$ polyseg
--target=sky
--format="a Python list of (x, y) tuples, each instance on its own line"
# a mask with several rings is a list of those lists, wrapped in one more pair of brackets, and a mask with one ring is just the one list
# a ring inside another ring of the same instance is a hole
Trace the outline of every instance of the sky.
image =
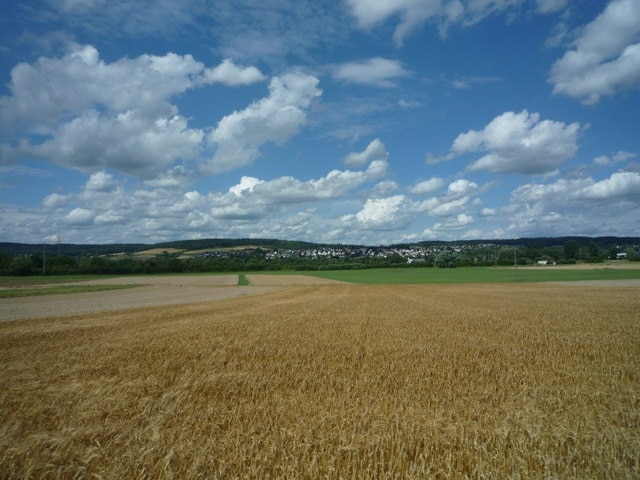
[(99, 0), (0, 0), (0, 241), (30, 243), (147, 243), (200, 238), (271, 238), (329, 243), (380, 245), (435, 240), (499, 239), (548, 236), (640, 236), (640, 0)]

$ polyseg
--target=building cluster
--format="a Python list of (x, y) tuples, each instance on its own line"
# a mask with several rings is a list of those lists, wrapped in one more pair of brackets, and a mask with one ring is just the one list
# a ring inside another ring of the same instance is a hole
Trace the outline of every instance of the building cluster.
[(300, 258), (311, 259), (343, 259), (356, 258), (379, 259), (386, 259), (396, 255), (403, 257), (408, 263), (434, 256), (446, 248), (452, 249), (458, 253), (462, 253), (466, 250), (471, 248), (471, 245), (442, 246), (436, 245), (437, 246), (375, 247), (359, 247), (341, 246), (321, 247), (302, 249), (290, 249), (274, 250), (267, 252), (265, 258), (270, 260)]

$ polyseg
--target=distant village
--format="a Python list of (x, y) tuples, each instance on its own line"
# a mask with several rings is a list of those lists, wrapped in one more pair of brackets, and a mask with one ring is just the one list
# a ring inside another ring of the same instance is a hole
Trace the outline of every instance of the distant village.
[(230, 258), (236, 256), (247, 256), (250, 250), (253, 255), (261, 253), (266, 260), (278, 260), (297, 259), (320, 260), (377, 259), (381, 260), (400, 257), (410, 264), (416, 262), (424, 262), (427, 258), (435, 256), (443, 250), (449, 250), (461, 255), (467, 252), (483, 250), (491, 250), (495, 252), (498, 246), (490, 244), (472, 245), (455, 245), (412, 246), (402, 247), (394, 246), (384, 247), (362, 246), (336, 246), (305, 248), (290, 248), (266, 250), (259, 247), (255, 248), (238, 250), (224, 249), (202, 252), (194, 255), (201, 258), (214, 257)]

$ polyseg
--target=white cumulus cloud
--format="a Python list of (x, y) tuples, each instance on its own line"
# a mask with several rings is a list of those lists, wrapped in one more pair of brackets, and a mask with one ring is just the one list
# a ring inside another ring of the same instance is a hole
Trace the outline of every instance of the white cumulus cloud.
[(165, 118), (150, 119), (138, 111), (129, 111), (113, 116), (105, 116), (94, 110), (89, 110), (57, 129), (53, 138), (42, 143), (22, 147), (23, 152), (37, 158), (43, 159), (62, 166), (70, 167), (89, 172), (105, 168), (112, 168), (141, 178), (150, 179), (169, 168), (177, 159), (189, 159), (197, 156), (204, 134), (201, 130), (188, 129), (186, 120), (180, 116)]
[(102, 192), (108, 192), (112, 190), (116, 187), (116, 183), (112, 175), (105, 171), (101, 171), (95, 173), (91, 175), (89, 179), (85, 185), (85, 190), (91, 191)]
[(361, 210), (355, 214), (342, 216), (342, 223), (346, 225), (353, 225), (354, 222), (362, 228), (366, 229), (381, 230), (392, 230), (406, 226), (410, 218), (408, 214), (411, 213), (405, 204), (405, 195), (396, 195), (384, 198), (367, 199)]
[(81, 208), (75, 208), (66, 215), (65, 221), (70, 225), (76, 226), (89, 225), (93, 222), (95, 214), (91, 211), (87, 209)]
[(210, 69), (206, 69), (203, 73), (203, 83), (214, 83), (218, 82), (230, 86), (246, 85), (262, 81), (266, 78), (255, 66), (243, 67), (237, 66), (229, 59), (225, 59), (221, 64), (216, 67)]
[(269, 86), (269, 96), (253, 103), (243, 110), (234, 112), (224, 117), (208, 137), (209, 142), (217, 147), (216, 153), (204, 169), (211, 172), (227, 171), (251, 164), (260, 154), (259, 147), (266, 142), (282, 143), (300, 130), (307, 120), (306, 111), (315, 97), (319, 96), (322, 92), (318, 87), (319, 80), (314, 76), (302, 73), (292, 72), (272, 79)]
[(600, 199), (608, 201), (630, 199), (640, 199), (640, 173), (634, 172), (616, 172), (611, 175), (610, 178), (600, 181), (588, 186), (577, 192), (577, 196), (587, 199)]
[(53, 208), (62, 207), (66, 205), (69, 200), (69, 196), (63, 195), (57, 193), (53, 193), (45, 197), (42, 202), (42, 205), (47, 208)]
[(364, 151), (348, 154), (344, 159), (345, 165), (353, 167), (361, 166), (376, 160), (386, 160), (388, 156), (388, 153), (384, 144), (377, 138), (371, 141)]
[[(110, 62), (104, 61), (96, 48), (90, 45), (76, 45), (62, 58), (42, 57), (32, 63), (20, 63), (11, 70), (10, 95), (0, 97), (0, 131), (13, 141), (1, 147), (4, 163), (26, 155), (59, 165), (92, 173), (108, 168), (139, 177), (159, 185), (182, 184), (189, 179), (176, 169), (178, 163), (199, 158), (205, 145), (205, 130), (190, 127), (187, 119), (180, 115), (172, 99), (186, 91), (214, 83), (221, 83), (232, 86), (248, 84), (265, 79), (256, 67), (240, 67), (227, 59), (215, 68), (207, 68), (190, 55), (167, 54), (160, 56), (147, 54)], [(284, 112), (270, 117), (276, 123), (287, 116)], [(288, 105), (284, 99), (281, 106), (285, 109), (297, 105), (294, 99)]]
[(550, 80), (554, 87), (554, 93), (562, 94), (582, 100), (585, 104), (595, 104), (604, 96), (609, 96), (623, 90), (635, 87), (640, 83), (640, 3), (636, 0), (615, 0), (610, 2), (599, 16), (585, 27), (574, 43), (573, 48), (565, 53), (563, 57), (555, 62), (551, 71)]
[(441, 188), (444, 184), (444, 180), (439, 177), (433, 177), (431, 179), (417, 183), (409, 189), (410, 193), (415, 194), (422, 194), (433, 193)]
[[(591, 178), (561, 179), (549, 184), (533, 183), (521, 185), (512, 192), (509, 204), (494, 213), (507, 221), (506, 232), (518, 232), (521, 236), (535, 233), (539, 235), (583, 235), (604, 234), (611, 229), (622, 231), (629, 228), (629, 223), (634, 217), (627, 216), (627, 210), (635, 205), (640, 197), (640, 172), (615, 172), (608, 177), (597, 181)], [(602, 218), (601, 222), (594, 225), (593, 218)]]
[(538, 174), (551, 172), (575, 155), (578, 149), (577, 141), (581, 128), (579, 123), (568, 124), (551, 120), (541, 120), (539, 113), (530, 113), (525, 110), (519, 113), (506, 112), (495, 118), (480, 131), (471, 130), (458, 136), (454, 141), (448, 159), (464, 153), (477, 152), (486, 152), (486, 154), (471, 164), (470, 170), (486, 170), (496, 173), (511, 173)]

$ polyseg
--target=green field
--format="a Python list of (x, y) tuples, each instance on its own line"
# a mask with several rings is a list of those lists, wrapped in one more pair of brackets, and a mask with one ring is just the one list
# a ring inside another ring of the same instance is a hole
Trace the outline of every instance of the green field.
[(640, 279), (640, 269), (620, 268), (568, 269), (555, 269), (551, 267), (544, 267), (529, 269), (506, 267), (460, 267), (451, 269), (429, 268), (388, 268), (378, 269), (308, 272), (304, 274), (323, 278), (354, 283), (371, 284), (415, 284), (438, 283), (476, 283), (499, 282), (537, 282), (560, 281), (601, 280)]

